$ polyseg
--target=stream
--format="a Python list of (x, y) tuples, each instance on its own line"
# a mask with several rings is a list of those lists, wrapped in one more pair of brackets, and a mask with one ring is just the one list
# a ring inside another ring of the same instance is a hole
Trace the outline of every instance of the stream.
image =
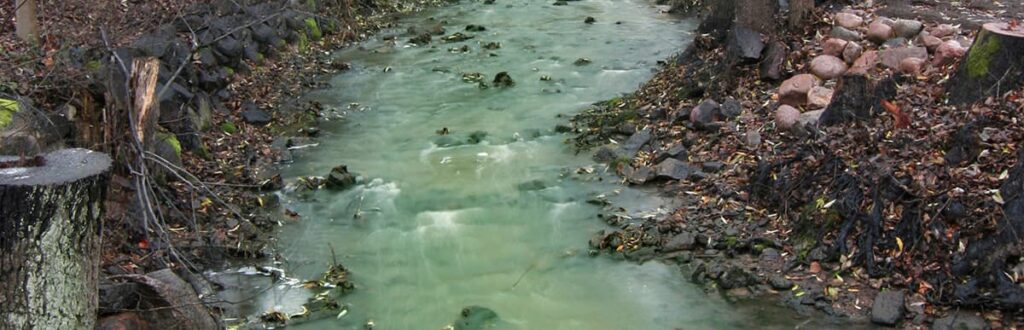
[[(622, 186), (586, 153), (576, 154), (554, 128), (592, 103), (632, 91), (654, 74), (658, 62), (687, 47), (697, 22), (663, 14), (651, 1), (631, 0), (569, 1), (567, 6), (552, 6), (553, 1), (499, 0), (494, 4), (466, 1), (402, 18), (396, 30), (380, 32), (379, 37), (334, 55), (353, 66), (330, 81), (332, 86), (306, 96), (336, 110), (322, 126), (318, 145), (296, 151), (296, 161), (285, 169), (286, 178), (325, 174), (341, 163), (362, 177), (359, 184), (345, 192), (319, 191), (304, 200), (284, 193), (284, 203), (302, 217), (281, 227), (278, 249), (285, 262), (276, 265), (295, 278), (317, 278), (332, 261), (332, 246), (338, 261), (350, 270), (357, 289), (342, 299), (348, 306), (348, 314), (297, 324), (296, 329), (361, 329), (371, 319), (378, 329), (440, 329), (452, 323), (464, 307), (474, 305), (492, 309), (501, 317), (496, 329), (670, 329), (791, 328), (812, 321), (768, 302), (730, 303), (691, 284), (677, 266), (654, 261), (641, 264), (588, 254), (588, 238), (596, 231), (608, 228), (597, 216), (602, 210), (586, 201), (601, 193), (633, 213), (660, 214), (673, 209), (672, 203), (647, 192)], [(299, 286), (238, 279), (259, 295), (240, 307), (251, 314), (272, 310), (294, 311), (310, 294)], [(406, 27), (428, 28), (441, 22), (449, 35), (457, 31), (475, 38), (460, 42), (444, 42), (439, 35), (427, 46), (410, 45)], [(516, 86), (482, 88), (475, 82), (464, 82), (463, 73), (480, 72), (488, 84), (498, 72), (508, 72)], [(464, 31), (469, 24), (485, 26), (486, 31)], [(499, 49), (484, 49), (489, 42), (501, 43)], [(587, 16), (597, 19), (592, 25), (583, 23)]]

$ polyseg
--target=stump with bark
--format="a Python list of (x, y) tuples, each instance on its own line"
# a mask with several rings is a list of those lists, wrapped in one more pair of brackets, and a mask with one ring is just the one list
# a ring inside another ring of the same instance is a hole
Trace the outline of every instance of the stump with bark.
[(948, 86), (950, 102), (954, 104), (968, 104), (983, 100), (990, 96), (997, 97), (1001, 94), (1024, 85), (1024, 30), (1024, 26), (1012, 25), (1005, 23), (986, 23), (980, 30), (975, 41), (959, 65)]
[(102, 206), (111, 160), (107, 155), (83, 149), (66, 149), (53, 152), (26, 162), (18, 157), (0, 156), (0, 317), (4, 329), (90, 329), (94, 327), (97, 304), (97, 285), (99, 261), (99, 235)]

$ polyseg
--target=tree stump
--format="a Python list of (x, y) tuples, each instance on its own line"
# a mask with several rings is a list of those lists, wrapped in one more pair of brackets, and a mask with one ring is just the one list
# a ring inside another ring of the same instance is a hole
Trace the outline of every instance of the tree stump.
[(83, 149), (64, 149), (40, 156), (28, 162), (19, 161), (19, 157), (0, 156), (0, 317), (5, 329), (93, 329), (96, 319), (99, 258), (99, 235), (102, 206), (111, 160), (106, 154)]
[(952, 104), (968, 104), (983, 100), (990, 96), (998, 96), (1024, 84), (1024, 49), (1024, 27), (1011, 25), (1006, 23), (986, 23), (980, 30), (975, 41), (959, 65), (948, 86), (949, 99)]

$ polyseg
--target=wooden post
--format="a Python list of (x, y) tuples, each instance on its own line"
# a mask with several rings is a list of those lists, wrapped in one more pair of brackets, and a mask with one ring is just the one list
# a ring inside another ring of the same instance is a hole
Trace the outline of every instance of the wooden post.
[(1024, 27), (1011, 25), (1007, 23), (986, 23), (980, 30), (975, 41), (959, 65), (947, 88), (950, 102), (954, 104), (968, 104), (983, 100), (990, 96), (998, 97), (1003, 93), (1024, 85), (1024, 36)]
[(111, 159), (105, 154), (83, 149), (64, 149), (35, 158), (31, 165), (20, 163), (18, 157), (0, 156), (0, 323), (4, 329), (93, 329), (96, 319), (100, 242), (99, 236), (102, 207)]

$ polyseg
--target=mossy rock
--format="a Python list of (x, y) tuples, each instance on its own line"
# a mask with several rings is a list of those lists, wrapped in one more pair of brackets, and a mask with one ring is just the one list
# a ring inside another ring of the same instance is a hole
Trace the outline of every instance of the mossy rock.
[(309, 33), (309, 37), (314, 41), (320, 40), (323, 36), (323, 33), (318, 24), (315, 18), (310, 17), (304, 20), (306, 27), (307, 32)]
[(13, 115), (19, 111), (20, 107), (17, 101), (8, 99), (0, 99), (0, 129), (1, 129), (9, 125), (12, 119)]
[(304, 53), (309, 51), (310, 47), (310, 42), (308, 38), (306, 33), (302, 32), (299, 32), (298, 35), (299, 37), (297, 45), (297, 48), (300, 53)]
[(182, 147), (180, 142), (174, 134), (162, 132), (157, 134), (157, 139), (161, 141), (167, 142), (173, 149), (176, 155), (180, 157), (182, 153)]

